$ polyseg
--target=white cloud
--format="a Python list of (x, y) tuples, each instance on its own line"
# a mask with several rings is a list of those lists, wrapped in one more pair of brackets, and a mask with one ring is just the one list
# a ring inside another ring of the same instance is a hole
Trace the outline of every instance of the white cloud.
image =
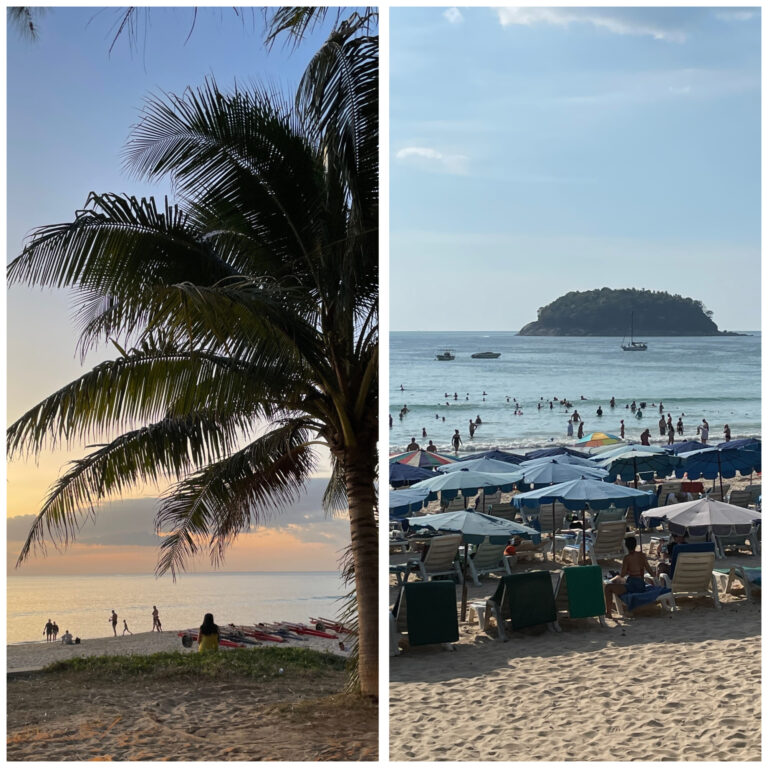
[(449, 23), (454, 24), (459, 24), (463, 22), (463, 16), (458, 8), (454, 7), (446, 9), (443, 15)]
[(734, 10), (727, 10), (715, 11), (714, 16), (719, 20), (728, 22), (735, 21), (747, 21), (755, 17), (755, 12), (745, 9), (736, 9)]
[(468, 157), (460, 154), (445, 154), (428, 147), (406, 147), (398, 151), (395, 156), (397, 160), (412, 164), (425, 170), (456, 175), (464, 175), (468, 173)]
[(520, 25), (529, 26), (540, 23), (566, 27), (574, 23), (586, 23), (616, 34), (625, 35), (650, 36), (658, 40), (681, 43), (686, 41), (686, 34), (679, 29), (667, 28), (650, 17), (644, 18), (636, 14), (630, 15), (623, 13), (622, 9), (596, 8), (540, 8), (534, 7), (520, 8), (509, 7), (496, 9), (501, 26)]

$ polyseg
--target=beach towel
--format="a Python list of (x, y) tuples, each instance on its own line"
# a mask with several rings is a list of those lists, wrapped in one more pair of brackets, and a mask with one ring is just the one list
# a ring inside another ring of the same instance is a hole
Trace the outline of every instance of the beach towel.
[(645, 590), (641, 592), (626, 593), (621, 595), (620, 598), (627, 607), (628, 611), (632, 611), (639, 607), (655, 602), (661, 595), (671, 592), (671, 589), (667, 587), (661, 587), (646, 585)]
[(598, 565), (590, 565), (588, 566), (565, 567), (564, 572), (567, 588), (570, 618), (584, 618), (603, 615), (606, 613), (602, 575), (602, 568)]
[[(533, 571), (503, 576), (492, 599), (501, 606), (503, 616), (510, 619), (511, 627), (515, 629), (555, 622), (557, 617), (551, 578), (548, 571)], [(506, 597), (506, 605), (501, 604)]]
[(456, 589), (453, 581), (432, 581), (428, 582), (405, 584), (403, 588), (403, 598), (406, 604), (408, 636), (411, 646), (455, 642), (459, 639), (456, 597)]

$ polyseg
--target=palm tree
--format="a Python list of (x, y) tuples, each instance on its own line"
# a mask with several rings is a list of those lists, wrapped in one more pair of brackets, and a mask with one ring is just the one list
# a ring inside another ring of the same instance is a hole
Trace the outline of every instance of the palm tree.
[(316, 463), (316, 445), (329, 447), (333, 473), (323, 501), (329, 509), (348, 505), (359, 625), (359, 680), (362, 693), (375, 696), (378, 684), (376, 470), (378, 359), (378, 209), (377, 38), (333, 33), (306, 71), (295, 104), (262, 87), (223, 93), (211, 78), (198, 88), (149, 98), (127, 145), (126, 164), (144, 179), (170, 178), (180, 199), (176, 205), (119, 194), (91, 194), (73, 221), (37, 228), (9, 269), (9, 282), (77, 289), (82, 350), (111, 339), (120, 353), (59, 390), (23, 415), (8, 430), (8, 454), (37, 453), (58, 441), (97, 443), (87, 455), (71, 464), (51, 489), (20, 553), (19, 564), (35, 549), (45, 548), (46, 531), (55, 541), (69, 542), (100, 500), (142, 482), (171, 478), (155, 522), (163, 537), (157, 572), (183, 570), (188, 558), (206, 547), (217, 564), (235, 535), (294, 501)]

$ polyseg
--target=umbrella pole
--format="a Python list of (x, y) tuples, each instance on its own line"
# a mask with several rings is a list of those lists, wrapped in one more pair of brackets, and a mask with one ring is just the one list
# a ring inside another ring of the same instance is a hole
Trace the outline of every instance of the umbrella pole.
[(582, 525), (582, 559), (586, 565), (586, 533), (585, 514), (585, 510), (583, 507), (581, 511)]
[(468, 543), (466, 541), (465, 543), (463, 570), (462, 598), (461, 603), (461, 620), (463, 623), (466, 619), (467, 595), (467, 575), (468, 553)]
[(555, 538), (555, 501), (553, 501), (552, 508), (552, 520), (553, 524), (552, 539), (552, 559), (554, 563), (556, 559)]
[(720, 485), (721, 497), (721, 501), (726, 501), (723, 497), (723, 484), (722, 477), (721, 460), (719, 450), (717, 454), (718, 458), (718, 466)]

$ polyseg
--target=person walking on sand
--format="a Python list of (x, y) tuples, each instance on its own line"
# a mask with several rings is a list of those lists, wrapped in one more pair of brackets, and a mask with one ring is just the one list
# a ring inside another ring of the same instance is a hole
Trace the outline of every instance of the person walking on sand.
[(621, 439), (624, 439), (625, 435), (625, 426), (623, 418), (620, 422), (620, 435)]
[(219, 643), (219, 628), (214, 622), (214, 616), (210, 613), (206, 613), (202, 624), (199, 629), (198, 638), (198, 652), (211, 651), (218, 651)]
[(46, 642), (51, 642), (53, 634), (53, 623), (50, 618), (49, 618), (44, 627), (43, 633), (46, 637)]
[(459, 451), (459, 447), (462, 442), (458, 428), (457, 430), (456, 428), (454, 434), (451, 439), (453, 449), (457, 455)]
[(118, 620), (118, 616), (112, 608), (112, 612), (108, 622), (111, 622), (114, 636), (116, 637), (116, 628)]
[(162, 631), (161, 624), (159, 617), (159, 612), (156, 606), (157, 605), (153, 605), (152, 617), (153, 621), (152, 631), (156, 631), (161, 632)]
[(133, 634), (128, 627), (127, 622), (128, 621), (124, 619), (123, 621), (124, 625), (123, 633), (122, 634), (123, 636), (127, 633), (132, 635)]
[(54, 642), (58, 639), (57, 638), (59, 631), (59, 627), (55, 621), (53, 623), (52, 630), (53, 638), (52, 638)]

